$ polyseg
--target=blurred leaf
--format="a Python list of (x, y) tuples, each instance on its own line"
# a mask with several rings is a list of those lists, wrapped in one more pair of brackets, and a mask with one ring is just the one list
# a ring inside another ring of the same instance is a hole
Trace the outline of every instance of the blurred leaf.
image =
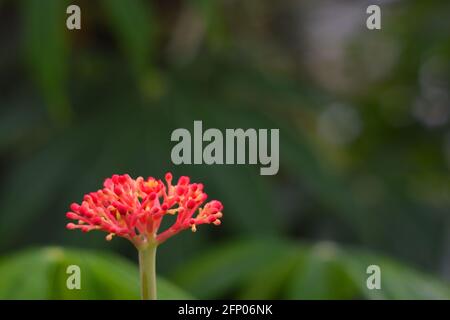
[[(4, 257), (0, 260), (0, 299), (139, 299), (139, 274), (136, 266), (116, 255), (87, 251), (51, 247), (47, 248), (27, 250), (10, 256)], [(189, 295), (163, 279), (158, 279), (158, 291), (159, 299), (191, 299)], [(65, 284), (69, 275), (66, 272), (68, 265), (76, 265), (80, 267), (81, 273), (81, 290), (69, 290)]]
[(208, 47), (215, 50), (219, 53), (218, 49), (224, 49), (224, 44), (227, 44), (228, 40), (227, 24), (226, 24), (224, 12), (222, 6), (223, 3), (219, 1), (197, 0), (189, 0), (190, 5), (197, 11), (200, 13), (203, 22), (205, 26), (206, 32), (206, 39), (208, 43)]
[[(365, 252), (340, 248), (332, 243), (321, 243), (311, 246), (300, 246), (294, 243), (275, 241), (268, 239), (241, 239), (215, 247), (193, 259), (190, 263), (179, 268), (173, 278), (176, 283), (203, 298), (222, 298), (231, 292), (240, 292), (239, 297), (250, 299), (275, 299), (280, 298), (295, 299), (450, 299), (450, 286), (431, 277), (419, 273), (390, 259)], [(366, 273), (367, 267), (373, 264), (381, 266), (381, 290), (369, 290), (365, 284), (370, 275)]]
[[(434, 278), (412, 269), (394, 260), (372, 254), (358, 250), (348, 250), (343, 253), (340, 263), (355, 285), (359, 287), (360, 294), (366, 298), (375, 299), (450, 299), (450, 286), (444, 281), (439, 281)], [(369, 265), (378, 265), (381, 270), (381, 290), (369, 290), (366, 285), (366, 280), (368, 276), (366, 270)]]
[(111, 21), (112, 26), (116, 33), (120, 45), (130, 61), (134, 70), (137, 75), (141, 75), (147, 71), (151, 61), (154, 37), (156, 33), (156, 24), (153, 18), (149, 3), (141, 0), (124, 1), (120, 0), (103, 0), (102, 4)]
[(283, 292), (287, 282), (290, 280), (293, 270), (299, 263), (301, 256), (298, 251), (298, 248), (291, 246), (287, 246), (284, 250), (279, 250), (279, 256), (266, 264), (256, 268), (253, 273), (249, 276), (247, 280), (243, 281), (243, 288), (239, 294), (239, 298), (244, 299), (271, 299), (283, 297)]
[(71, 115), (71, 111), (67, 95), (67, 74), (68, 66), (67, 62), (68, 56), (68, 49), (66, 35), (66, 10), (68, 3), (67, 1), (41, 0), (24, 0), (22, 6), (24, 18), (23, 40), (26, 57), (28, 63), (36, 82), (41, 89), (47, 103), (48, 112), (53, 119), (59, 123), (63, 123), (67, 121)]
[(287, 288), (286, 296), (291, 299), (346, 299), (359, 298), (359, 294), (354, 283), (345, 270), (339, 262), (342, 254), (338, 248), (330, 243), (321, 243), (311, 248), (305, 248), (303, 252), (300, 252), (301, 256), (301, 260), (296, 269), (293, 271), (291, 280)]
[(275, 240), (270, 242), (236, 240), (232, 242), (221, 246), (216, 246), (211, 250), (179, 268), (175, 273), (173, 278), (175, 282), (182, 287), (189, 288), (194, 295), (200, 298), (215, 298), (222, 297), (231, 290), (235, 289), (239, 285), (252, 275), (257, 270), (261, 267), (268, 264), (282, 256), (285, 248), (281, 245), (280, 241)]

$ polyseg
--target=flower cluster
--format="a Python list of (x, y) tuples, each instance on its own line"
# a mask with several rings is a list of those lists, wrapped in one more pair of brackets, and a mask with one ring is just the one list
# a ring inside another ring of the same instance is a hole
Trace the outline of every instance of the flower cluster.
[[(114, 235), (126, 238), (133, 242), (137, 247), (146, 243), (154, 243), (159, 244), (181, 231), (188, 228), (195, 232), (197, 226), (205, 223), (209, 224), (220, 225), (223, 207), (220, 201), (214, 200), (207, 203), (201, 208), (207, 197), (203, 190), (203, 183), (190, 183), (189, 177), (181, 176), (176, 184), (172, 184), (172, 174), (168, 172), (165, 176), (166, 183), (153, 177), (132, 179), (128, 174), (122, 175), (114, 175), (104, 181), (104, 188), (85, 195), (81, 204), (73, 203), (70, 207), (71, 211), (67, 212), (67, 218), (78, 221), (75, 223), (67, 223), (67, 229), (80, 229), (84, 232), (95, 230), (102, 230), (108, 232), (106, 239), (111, 240)], [(158, 234), (158, 230), (163, 218), (167, 214), (176, 216), (176, 220), (173, 225), (166, 230)]]

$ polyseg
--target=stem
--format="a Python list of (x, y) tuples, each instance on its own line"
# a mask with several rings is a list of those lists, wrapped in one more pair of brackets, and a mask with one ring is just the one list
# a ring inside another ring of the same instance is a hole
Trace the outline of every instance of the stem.
[(141, 296), (142, 300), (157, 300), (156, 281), (156, 269), (155, 265), (157, 244), (151, 244), (139, 249), (139, 266), (140, 270), (141, 292)]

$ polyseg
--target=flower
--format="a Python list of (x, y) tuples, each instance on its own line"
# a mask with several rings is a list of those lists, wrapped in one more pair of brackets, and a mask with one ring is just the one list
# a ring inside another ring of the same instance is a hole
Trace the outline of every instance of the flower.
[[(223, 207), (220, 201), (214, 200), (207, 203), (201, 208), (208, 196), (203, 190), (203, 183), (190, 183), (190, 178), (186, 176), (180, 177), (176, 185), (172, 184), (172, 174), (168, 172), (165, 176), (165, 183), (152, 177), (145, 179), (141, 177), (134, 179), (127, 174), (121, 175), (114, 175), (104, 181), (104, 188), (85, 195), (81, 204), (73, 203), (70, 207), (71, 211), (66, 214), (67, 218), (78, 222), (66, 224), (68, 229), (80, 229), (84, 232), (95, 230), (102, 230), (109, 233), (105, 238), (110, 241), (114, 235), (120, 236), (128, 239), (137, 247), (150, 243), (158, 245), (179, 232), (189, 228), (195, 233), (198, 225), (209, 224), (220, 225)], [(176, 215), (176, 220), (173, 225), (163, 232), (157, 233), (164, 215)]]

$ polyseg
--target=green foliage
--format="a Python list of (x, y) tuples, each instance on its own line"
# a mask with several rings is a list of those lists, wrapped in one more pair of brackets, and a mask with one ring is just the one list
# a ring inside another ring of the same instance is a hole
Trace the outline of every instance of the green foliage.
[(41, 0), (25, 0), (22, 5), (23, 9), (24, 23), (24, 31), (23, 42), (25, 56), (33, 76), (47, 101), (48, 111), (51, 117), (56, 121), (62, 123), (67, 122), (71, 115), (71, 111), (68, 98), (68, 73), (68, 45), (65, 33), (65, 14), (68, 1)]
[[(55, 247), (49, 247), (38, 249), (29, 249), (0, 259), (0, 272), (2, 276), (0, 282), (0, 299), (139, 299), (139, 273), (136, 266), (128, 261), (116, 255), (112, 254)], [(191, 299), (190, 295), (184, 292), (164, 279), (158, 278), (158, 294), (160, 299)], [(69, 290), (66, 285), (67, 278), (71, 275), (66, 273), (67, 267), (71, 265), (78, 265), (81, 271), (81, 290)]]
[(112, 29), (117, 36), (119, 44), (131, 63), (134, 70), (138, 76), (147, 70), (151, 64), (152, 51), (156, 33), (156, 25), (153, 20), (151, 9), (143, 0), (135, 0), (126, 2), (119, 0), (102, 0), (102, 6), (109, 18)]
[[(178, 284), (200, 298), (221, 298), (234, 293), (238, 298), (253, 299), (428, 299), (450, 299), (450, 286), (424, 275), (388, 258), (352, 249), (341, 248), (332, 243), (319, 243), (315, 245), (303, 245), (272, 239), (240, 239), (215, 247), (200, 255), (174, 273), (173, 279)], [(365, 284), (370, 274), (366, 273), (367, 267), (373, 264), (380, 266), (381, 272), (381, 290), (369, 290)]]
[[(258, 240), (241, 239), (217, 246), (196, 257), (186, 264), (181, 265), (173, 275), (174, 282), (201, 298), (221, 298), (233, 292), (240, 298), (249, 299), (272, 299), (276, 298), (293, 299), (444, 299), (450, 298), (450, 287), (387, 258), (350, 249), (340, 248), (331, 243), (320, 243), (313, 246), (296, 244), (272, 239)], [(0, 274), (7, 275), (0, 280), (0, 299), (139, 299), (138, 271), (135, 265), (120, 257), (113, 254), (54, 247), (38, 249), (31, 249), (0, 258)], [(158, 294), (161, 299), (191, 299), (190, 295), (164, 279), (158, 278)], [(382, 290), (368, 290), (366, 286), (366, 267), (372, 264), (380, 265), (382, 280)], [(78, 265), (81, 270), (81, 290), (69, 290), (66, 286), (68, 275), (65, 271), (69, 265)]]

